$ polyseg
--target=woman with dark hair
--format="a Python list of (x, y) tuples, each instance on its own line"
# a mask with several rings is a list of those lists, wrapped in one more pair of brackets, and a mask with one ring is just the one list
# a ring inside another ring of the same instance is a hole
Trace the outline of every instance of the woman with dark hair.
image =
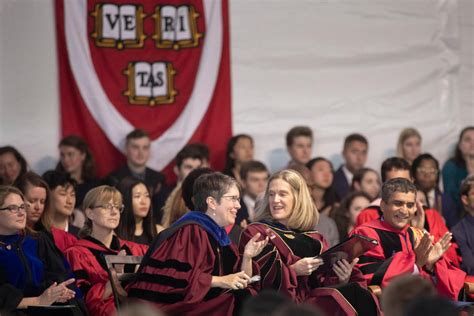
[(361, 272), (353, 267), (359, 259), (349, 262), (345, 259), (330, 262), (326, 271), (319, 268), (325, 263), (319, 256), (327, 248), (327, 244), (320, 233), (312, 229), (318, 221), (319, 213), (311, 198), (307, 185), (303, 178), (298, 172), (291, 170), (283, 170), (272, 175), (269, 180), (262, 203), (257, 210), (255, 222), (248, 225), (241, 235), (240, 244), (241, 248), (253, 236), (260, 234), (269, 238), (268, 246), (263, 249), (262, 253), (255, 258), (260, 267), (261, 282), (263, 289), (273, 289), (287, 295), (299, 304), (304, 302), (314, 304), (324, 310), (327, 315), (377, 315), (378, 308), (371, 294), (365, 289), (366, 283)]
[(254, 143), (253, 139), (250, 135), (244, 134), (239, 134), (230, 138), (227, 144), (226, 159), (226, 164), (223, 173), (233, 177), (241, 184), (240, 174), (240, 170), (242, 163), (247, 162), (253, 160), (254, 150)]
[(46, 182), (36, 173), (29, 171), (16, 180), (15, 185), (23, 194), (26, 200), (26, 206), (27, 226), (34, 229), (39, 221), (40, 221), (45, 210), (49, 210), (50, 205), (49, 188)]
[(461, 214), (463, 207), (460, 198), (460, 186), (463, 179), (467, 177), (468, 174), (474, 174), (474, 126), (469, 126), (464, 128), (461, 132), (455, 149), (454, 156), (445, 163), (442, 170), (442, 175), (445, 194), (449, 195), (456, 204), (457, 214)]
[(16, 179), (27, 172), (27, 163), (25, 159), (18, 150), (11, 146), (0, 147), (0, 184), (11, 185), (15, 182)]
[(254, 271), (252, 258), (259, 254), (268, 241), (268, 238), (257, 243), (260, 233), (249, 240), (242, 248), (242, 256), (240, 256), (223, 228), (234, 223), (240, 204), (240, 193), (236, 180), (221, 173), (202, 174), (193, 185), (194, 210), (186, 214), (169, 228), (161, 232), (150, 247), (139, 268), (137, 280), (128, 287), (129, 297), (138, 299), (152, 303), (163, 311), (172, 315), (231, 315), (238, 303), (249, 293), (246, 288)]
[[(70, 272), (65, 265), (65, 259), (49, 239), (41, 233), (34, 232), (26, 227), (26, 204), (23, 195), (19, 189), (11, 186), (0, 186), (0, 312), (13, 315), (20, 310), (36, 306), (49, 306), (53, 304), (64, 303), (75, 305), (80, 304), (74, 298), (76, 294), (73, 285), (74, 279), (70, 278)], [(67, 309), (60, 311), (67, 314)], [(25, 311), (28, 316), (30, 311)]]
[(369, 197), (371, 202), (378, 198), (380, 193), (381, 187), (381, 181), (379, 176), (377, 172), (373, 169), (364, 167), (355, 172), (352, 181), (352, 185), (351, 187), (352, 191), (360, 191), (366, 193)]
[(118, 188), (122, 195), (124, 204), (124, 211), (120, 217), (120, 222), (116, 232), (121, 239), (132, 241), (141, 244), (149, 245), (157, 233), (157, 229), (154, 223), (152, 212), (150, 192), (145, 183), (141, 180), (131, 177), (125, 177), (119, 184)]
[(121, 194), (116, 188), (104, 185), (94, 188), (87, 193), (83, 202), (83, 210), (86, 215), (87, 219), (80, 233), (81, 239), (74, 245), (66, 250), (66, 257), (70, 263), (77, 280), (77, 285), (84, 294), (86, 305), (91, 315), (112, 315), (115, 311), (115, 305), (112, 292), (112, 288), (108, 276), (104, 255), (127, 255), (142, 256), (148, 247), (118, 238), (114, 232), (118, 225), (123, 207)]
[(76, 202), (75, 207), (80, 208), (83, 199), (86, 193), (91, 189), (99, 185), (99, 183), (96, 177), (95, 161), (87, 144), (80, 136), (70, 135), (62, 139), (59, 144), (60, 160), (56, 167), (56, 171), (67, 172), (77, 182), (76, 197)]
[(345, 199), (341, 202), (340, 206), (335, 209), (331, 216), (334, 220), (337, 226), (340, 238), (342, 240), (348, 237), (349, 233), (355, 226), (357, 217), (360, 212), (364, 209), (369, 206), (372, 198), (364, 192), (360, 191), (355, 191), (348, 194)]
[(328, 159), (321, 157), (317, 157), (310, 160), (306, 165), (311, 172), (312, 176), (312, 185), (310, 193), (319, 212), (328, 216), (330, 215), (336, 203), (336, 193), (333, 187), (334, 171), (332, 164)]
[(412, 173), (414, 177), (414, 183), (419, 191), (420, 190), (425, 194), (427, 203), (427, 208), (436, 210), (443, 216), (446, 221), (448, 227), (454, 226), (460, 219), (459, 213), (457, 212), (456, 205), (449, 195), (442, 193), (439, 187), (440, 173), (438, 160), (428, 153), (424, 153), (419, 156), (413, 161), (412, 168)]

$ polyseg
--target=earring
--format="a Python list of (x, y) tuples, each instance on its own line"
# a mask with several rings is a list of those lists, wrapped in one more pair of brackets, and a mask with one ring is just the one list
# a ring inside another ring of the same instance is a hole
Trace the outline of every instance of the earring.
[(216, 214), (217, 213), (213, 212), (213, 216), (216, 216)]

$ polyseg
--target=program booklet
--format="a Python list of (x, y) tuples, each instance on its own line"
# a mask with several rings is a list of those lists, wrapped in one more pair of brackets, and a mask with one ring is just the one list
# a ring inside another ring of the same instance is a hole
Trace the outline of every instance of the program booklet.
[(316, 270), (320, 272), (325, 272), (332, 271), (332, 267), (335, 262), (342, 259), (346, 259), (350, 263), (356, 258), (378, 245), (378, 241), (374, 239), (365, 236), (354, 234), (341, 242), (325, 251), (316, 257), (323, 259), (324, 263)]

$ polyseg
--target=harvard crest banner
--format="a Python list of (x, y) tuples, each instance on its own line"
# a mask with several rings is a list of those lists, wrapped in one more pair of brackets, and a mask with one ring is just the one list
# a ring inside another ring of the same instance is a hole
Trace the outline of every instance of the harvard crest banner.
[(161, 170), (171, 164), (178, 151), (186, 144), (192, 142), (204, 142), (210, 147), (212, 167), (222, 169), (227, 139), (231, 136), (230, 74), (228, 10), (228, 1), (210, 0), (56, 0), (56, 14), (62, 135), (76, 134), (85, 138), (94, 154), (100, 176), (106, 174), (124, 161), (122, 151), (126, 134), (135, 128), (144, 128), (152, 137), (150, 167)]

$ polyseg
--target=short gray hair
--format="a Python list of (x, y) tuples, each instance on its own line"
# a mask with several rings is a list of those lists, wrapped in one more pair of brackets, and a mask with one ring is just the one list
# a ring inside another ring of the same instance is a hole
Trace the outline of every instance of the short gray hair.
[(395, 192), (410, 193), (410, 192), (415, 194), (416, 197), (416, 194), (417, 190), (414, 184), (408, 180), (404, 178), (396, 178), (388, 180), (383, 184), (382, 189), (382, 191), (381, 196), (383, 201), (387, 203)]

